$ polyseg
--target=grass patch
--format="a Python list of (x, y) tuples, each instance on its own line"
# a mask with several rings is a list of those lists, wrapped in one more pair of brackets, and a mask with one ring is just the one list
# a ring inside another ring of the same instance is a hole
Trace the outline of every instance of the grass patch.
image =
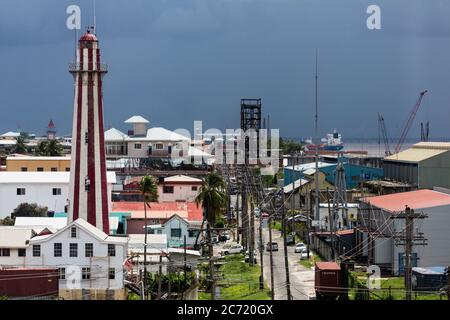
[[(404, 277), (386, 277), (381, 279), (381, 289), (377, 290), (367, 291), (367, 275), (363, 272), (350, 272), (349, 284), (350, 288), (349, 293), (349, 299), (354, 300), (405, 300), (405, 294)], [(446, 297), (441, 296), (435, 292), (426, 293), (422, 292), (418, 293), (413, 292), (412, 297), (413, 300), (439, 300)]]
[(259, 287), (260, 266), (257, 265), (253, 266), (244, 262), (244, 257), (241, 253), (240, 255), (232, 255), (225, 257), (226, 264), (225, 264), (219, 268), (219, 273), (221, 277), (217, 284), (221, 289), (221, 300), (266, 300), (270, 299), (269, 290), (266, 288), (262, 290)]
[(280, 221), (274, 221), (271, 223), (271, 227), (274, 231), (275, 230), (281, 231), (282, 229), (282, 225)]
[(323, 259), (317, 254), (311, 251), (310, 252), (310, 257), (309, 261), (308, 259), (299, 260), (299, 264), (306, 268), (312, 268), (315, 264), (315, 262), (319, 261), (323, 261)]

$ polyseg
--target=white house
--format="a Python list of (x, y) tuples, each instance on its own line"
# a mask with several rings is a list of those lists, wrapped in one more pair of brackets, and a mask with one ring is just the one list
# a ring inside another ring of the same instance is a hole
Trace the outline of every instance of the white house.
[(60, 296), (66, 297), (70, 299), (77, 299), (83, 294), (83, 290), (90, 290), (90, 294), (106, 298), (110, 295), (110, 298), (123, 299), (125, 295), (124, 284), (124, 275), (123, 264), (127, 257), (128, 249), (128, 238), (124, 237), (109, 236), (82, 219), (78, 219), (55, 233), (31, 238), (28, 242), (26, 253), (26, 267), (32, 268), (45, 267), (59, 268), (60, 274)]
[(25, 267), (27, 262), (26, 259), (26, 252), (28, 245), (27, 243), (32, 237), (37, 235), (36, 231), (29, 227), (0, 226), (0, 268), (17, 266), (18, 267)]
[(186, 237), (186, 247), (192, 247), (195, 243), (197, 236), (200, 231), (200, 223), (191, 223), (182, 218), (176, 214), (167, 221), (161, 225), (148, 225), (148, 234), (163, 234), (167, 236), (167, 241), (168, 247), (174, 248), (183, 247), (184, 245), (184, 237)]
[(114, 128), (105, 132), (105, 142), (107, 158), (112, 159), (126, 157), (137, 158), (160, 157), (169, 157), (172, 152), (172, 148), (178, 144), (184, 142), (190, 145), (191, 139), (175, 132), (159, 127), (147, 128), (149, 121), (140, 116), (134, 116), (124, 122), (130, 124), (134, 127), (126, 134)]
[(197, 178), (182, 175), (173, 176), (163, 179), (165, 180), (158, 184), (158, 202), (193, 202), (198, 193), (198, 191), (202, 184), (202, 180)]
[[(47, 206), (49, 211), (60, 212), (65, 212), (65, 208), (68, 203), (68, 199), (70, 172), (0, 172), (0, 219), (10, 216), (14, 209), (22, 203), (36, 203), (41, 206)], [(112, 184), (116, 184), (116, 176), (115, 172), (107, 172), (108, 192), (108, 202), (111, 211), (111, 204)]]

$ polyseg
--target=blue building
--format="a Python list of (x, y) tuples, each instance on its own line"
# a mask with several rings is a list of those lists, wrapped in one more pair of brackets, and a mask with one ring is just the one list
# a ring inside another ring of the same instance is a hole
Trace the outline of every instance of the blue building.
[[(352, 164), (344, 161), (344, 166), (346, 182), (346, 189), (352, 189), (358, 187), (359, 183), (363, 181), (366, 181), (382, 179), (384, 174), (382, 168), (375, 168)], [(315, 176), (315, 163), (308, 163), (306, 164), (296, 165), (293, 171), (292, 166), (284, 167), (284, 185), (286, 186), (292, 183), (293, 179), (295, 181), (302, 178), (307, 179)], [(325, 180), (331, 184), (335, 184), (335, 176), (337, 164), (338, 163), (318, 162), (319, 171), (325, 175)]]

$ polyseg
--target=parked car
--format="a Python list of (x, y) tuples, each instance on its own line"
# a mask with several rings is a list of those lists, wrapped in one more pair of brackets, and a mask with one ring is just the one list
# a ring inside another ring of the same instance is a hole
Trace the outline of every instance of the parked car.
[[(249, 252), (247, 249), (245, 256), (245, 262), (248, 263), (250, 262), (250, 257)], [(256, 255), (257, 257), (257, 253), (258, 252), (254, 251), (254, 256), (253, 254), (254, 260), (254, 262), (252, 263), (256, 264), (257, 262)]]
[(241, 253), (243, 250), (243, 246), (238, 244), (234, 245), (230, 246), (232, 247), (222, 249), (220, 252), (221, 255), (225, 255)]
[(212, 244), (217, 244), (221, 241), (219, 241), (219, 237), (217, 236), (212, 236), (211, 240), (212, 238)]
[(306, 250), (306, 245), (303, 243), (297, 243), (295, 249), (295, 253), (301, 253), (305, 248)]
[(300, 252), (300, 259), (303, 260), (308, 258), (308, 252), (306, 248), (304, 249)]
[(227, 236), (223, 234), (224, 235), (220, 235), (219, 237), (219, 241), (221, 242), (225, 242), (230, 238), (228, 237)]
[(270, 243), (269, 241), (266, 245), (266, 251), (278, 251), (278, 243), (274, 242)]
[(269, 214), (265, 212), (261, 214), (261, 219), (268, 219), (269, 218)]
[(295, 244), (295, 239), (293, 235), (287, 235), (286, 238), (286, 243), (287, 245), (291, 245)]

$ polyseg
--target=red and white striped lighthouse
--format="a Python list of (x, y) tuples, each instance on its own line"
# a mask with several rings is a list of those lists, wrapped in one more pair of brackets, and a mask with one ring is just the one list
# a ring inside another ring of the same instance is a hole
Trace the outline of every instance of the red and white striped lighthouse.
[(107, 72), (106, 66), (101, 63), (98, 38), (88, 30), (79, 40), (76, 62), (70, 65), (69, 70), (74, 75), (75, 85), (74, 114), (73, 119), (71, 167), (69, 206), (68, 218), (72, 221), (82, 218), (109, 235), (109, 224), (107, 178), (105, 155), (102, 92), (102, 78)]

